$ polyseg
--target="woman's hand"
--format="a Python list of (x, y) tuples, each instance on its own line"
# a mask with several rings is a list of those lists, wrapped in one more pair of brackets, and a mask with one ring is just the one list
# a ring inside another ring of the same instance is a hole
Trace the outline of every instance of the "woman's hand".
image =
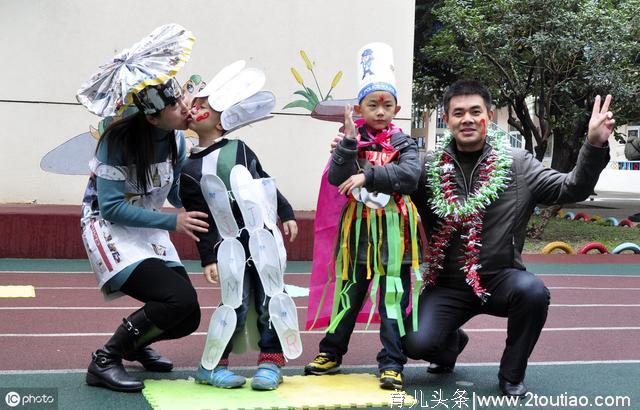
[(297, 222), (294, 220), (290, 220), (283, 223), (283, 231), (284, 229), (285, 236), (290, 236), (289, 241), (292, 242), (296, 239), (298, 232)]
[(205, 277), (206, 281), (212, 284), (217, 284), (219, 279), (219, 274), (217, 268), (217, 263), (211, 263), (213, 264), (206, 265), (204, 268), (203, 273)]
[(208, 232), (209, 224), (205, 221), (209, 216), (205, 213), (197, 211), (190, 211), (177, 214), (176, 231), (186, 234), (197, 242), (199, 242), (199, 238), (194, 233), (194, 231), (204, 233)]

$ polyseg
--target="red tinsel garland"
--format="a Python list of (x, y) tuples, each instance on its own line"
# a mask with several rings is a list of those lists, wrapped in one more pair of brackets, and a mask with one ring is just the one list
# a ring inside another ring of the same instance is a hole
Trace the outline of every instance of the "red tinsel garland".
[[(436, 229), (431, 238), (429, 246), (430, 253), (427, 257), (427, 269), (423, 276), (426, 287), (435, 285), (437, 281), (437, 275), (443, 268), (445, 252), (448, 247), (451, 236), (455, 231), (460, 231), (463, 241), (464, 263), (462, 269), (466, 274), (466, 282), (472, 289), (475, 295), (479, 297), (484, 304), (490, 295), (482, 285), (478, 271), (482, 267), (479, 263), (479, 256), (481, 244), (481, 235), (483, 227), (483, 221), (485, 213), (483, 209), (478, 209), (467, 215), (450, 214), (438, 221)], [(461, 196), (456, 193), (457, 187), (455, 180), (455, 169), (451, 158), (447, 155), (443, 155), (439, 166), (443, 171), (441, 175), (441, 190), (446, 201), (462, 201)], [(495, 151), (494, 151), (478, 166), (478, 177), (475, 183), (473, 192), (478, 192), (487, 186), (490, 182), (490, 174), (494, 169), (494, 163), (497, 157)]]

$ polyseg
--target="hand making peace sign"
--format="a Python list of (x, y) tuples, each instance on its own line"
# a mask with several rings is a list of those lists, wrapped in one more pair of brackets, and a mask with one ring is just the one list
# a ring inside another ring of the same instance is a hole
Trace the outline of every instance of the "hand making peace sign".
[(609, 111), (609, 107), (612, 97), (611, 95), (607, 95), (601, 107), (601, 98), (598, 94), (595, 99), (592, 113), (588, 127), (588, 140), (592, 145), (603, 146), (607, 141), (615, 126), (615, 121), (613, 117), (613, 113)]

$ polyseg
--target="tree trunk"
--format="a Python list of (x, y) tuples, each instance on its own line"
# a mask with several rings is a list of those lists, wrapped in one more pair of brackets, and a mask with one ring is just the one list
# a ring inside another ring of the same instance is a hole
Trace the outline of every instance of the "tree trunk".
[(531, 239), (540, 239), (548, 223), (551, 218), (556, 216), (558, 212), (562, 207), (562, 205), (552, 205), (542, 210), (540, 216), (540, 220), (538, 224), (532, 224), (527, 230), (527, 237)]
[(548, 142), (546, 139), (542, 141), (535, 147), (535, 154), (536, 158), (538, 161), (542, 161), (546, 152), (548, 144)]
[(553, 155), (551, 167), (561, 172), (568, 172), (572, 170), (576, 164), (579, 151), (583, 144), (588, 125), (589, 118), (582, 118), (574, 123), (573, 130), (568, 130), (558, 129), (554, 130), (554, 138)]

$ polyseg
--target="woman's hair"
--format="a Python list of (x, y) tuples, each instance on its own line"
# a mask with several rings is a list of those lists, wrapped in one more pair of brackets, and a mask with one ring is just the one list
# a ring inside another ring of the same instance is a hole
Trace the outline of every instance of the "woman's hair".
[[(154, 127), (147, 121), (145, 113), (139, 112), (123, 119), (114, 122), (107, 127), (101, 136), (98, 142), (98, 148), (108, 137), (108, 144), (107, 155), (108, 161), (112, 161), (122, 153), (126, 165), (130, 171), (135, 167), (136, 173), (136, 183), (139, 189), (147, 194), (147, 187), (151, 177), (149, 168), (155, 161), (156, 148), (153, 133)], [(178, 156), (175, 138), (170, 138), (170, 152), (172, 164), (175, 166)], [(159, 116), (160, 112), (152, 115)]]

